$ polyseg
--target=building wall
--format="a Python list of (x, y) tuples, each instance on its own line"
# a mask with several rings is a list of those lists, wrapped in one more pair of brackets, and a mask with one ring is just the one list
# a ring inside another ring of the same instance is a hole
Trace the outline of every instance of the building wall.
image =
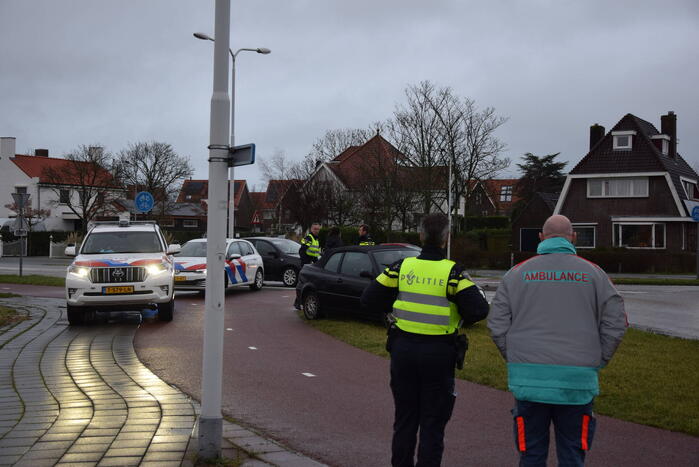
[(511, 242), (513, 251), (521, 251), (520, 236), (521, 229), (536, 229), (540, 231), (545, 221), (553, 212), (540, 196), (535, 196), (532, 200), (523, 210), (519, 216), (515, 220), (512, 225), (512, 237)]

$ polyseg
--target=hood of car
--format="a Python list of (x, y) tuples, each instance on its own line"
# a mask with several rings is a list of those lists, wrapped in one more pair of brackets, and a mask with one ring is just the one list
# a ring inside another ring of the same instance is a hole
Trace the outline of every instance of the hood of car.
[(145, 266), (151, 264), (159, 264), (165, 262), (171, 263), (172, 261), (168, 256), (161, 253), (154, 253), (146, 254), (142, 253), (136, 254), (131, 254), (125, 253), (123, 254), (95, 255), (78, 255), (73, 262), (74, 266), (93, 267), (117, 267), (140, 266)]

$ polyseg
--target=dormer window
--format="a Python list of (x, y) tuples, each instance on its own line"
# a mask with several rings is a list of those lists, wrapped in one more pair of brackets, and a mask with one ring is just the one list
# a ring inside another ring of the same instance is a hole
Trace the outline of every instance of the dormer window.
[(500, 200), (502, 202), (511, 202), (512, 200), (512, 195), (513, 187), (510, 185), (506, 185), (501, 187)]
[(612, 131), (613, 141), (613, 150), (632, 150), (633, 137), (637, 133), (634, 131)]
[(654, 141), (653, 142), (663, 155), (669, 155), (670, 137), (664, 134), (659, 135), (655, 135), (650, 138)]
[(688, 199), (695, 200), (699, 199), (699, 188), (697, 184), (697, 181), (688, 179), (681, 176), (681, 182), (685, 192)]

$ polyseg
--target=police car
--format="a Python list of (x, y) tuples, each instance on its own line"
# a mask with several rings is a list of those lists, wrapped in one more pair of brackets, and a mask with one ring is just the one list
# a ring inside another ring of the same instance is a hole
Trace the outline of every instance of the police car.
[[(226, 253), (223, 276), (225, 288), (236, 286), (247, 285), (254, 291), (262, 289), (264, 278), (264, 271), (262, 258), (251, 243), (245, 240), (237, 239), (227, 239), (226, 244)], [(191, 291), (197, 291), (203, 294), (205, 290), (207, 274), (206, 253), (207, 239), (193, 239), (184, 244), (175, 259), (175, 274), (174, 278), (176, 290)]]
[(156, 308), (160, 321), (172, 321), (174, 307), (174, 263), (171, 255), (179, 251), (180, 246), (174, 244), (168, 246), (156, 222), (138, 222), (120, 221), (95, 223), (87, 233), (76, 255), (76, 247), (70, 246), (65, 249), (66, 256), (76, 256), (67, 270), (66, 283), (67, 315), (70, 325), (82, 324), (87, 316), (95, 311), (140, 310), (144, 308)]

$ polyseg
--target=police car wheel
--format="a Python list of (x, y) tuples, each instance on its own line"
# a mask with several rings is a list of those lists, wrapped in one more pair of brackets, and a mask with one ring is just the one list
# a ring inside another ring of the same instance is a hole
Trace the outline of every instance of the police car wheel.
[(322, 313), (320, 308), (320, 304), (318, 296), (314, 291), (310, 291), (305, 294), (303, 301), (303, 312), (306, 319), (311, 320), (317, 319), (322, 317)]
[(158, 304), (158, 320), (161, 321), (168, 322), (172, 321), (173, 317), (173, 313), (175, 305), (174, 295), (170, 302), (162, 303)]
[(283, 271), (282, 276), (282, 281), (285, 287), (295, 287), (297, 283), (298, 279), (298, 274), (295, 268), (289, 267)]
[(263, 285), (264, 277), (262, 270), (258, 268), (253, 282), (250, 286), (250, 290), (257, 291), (261, 289)]

